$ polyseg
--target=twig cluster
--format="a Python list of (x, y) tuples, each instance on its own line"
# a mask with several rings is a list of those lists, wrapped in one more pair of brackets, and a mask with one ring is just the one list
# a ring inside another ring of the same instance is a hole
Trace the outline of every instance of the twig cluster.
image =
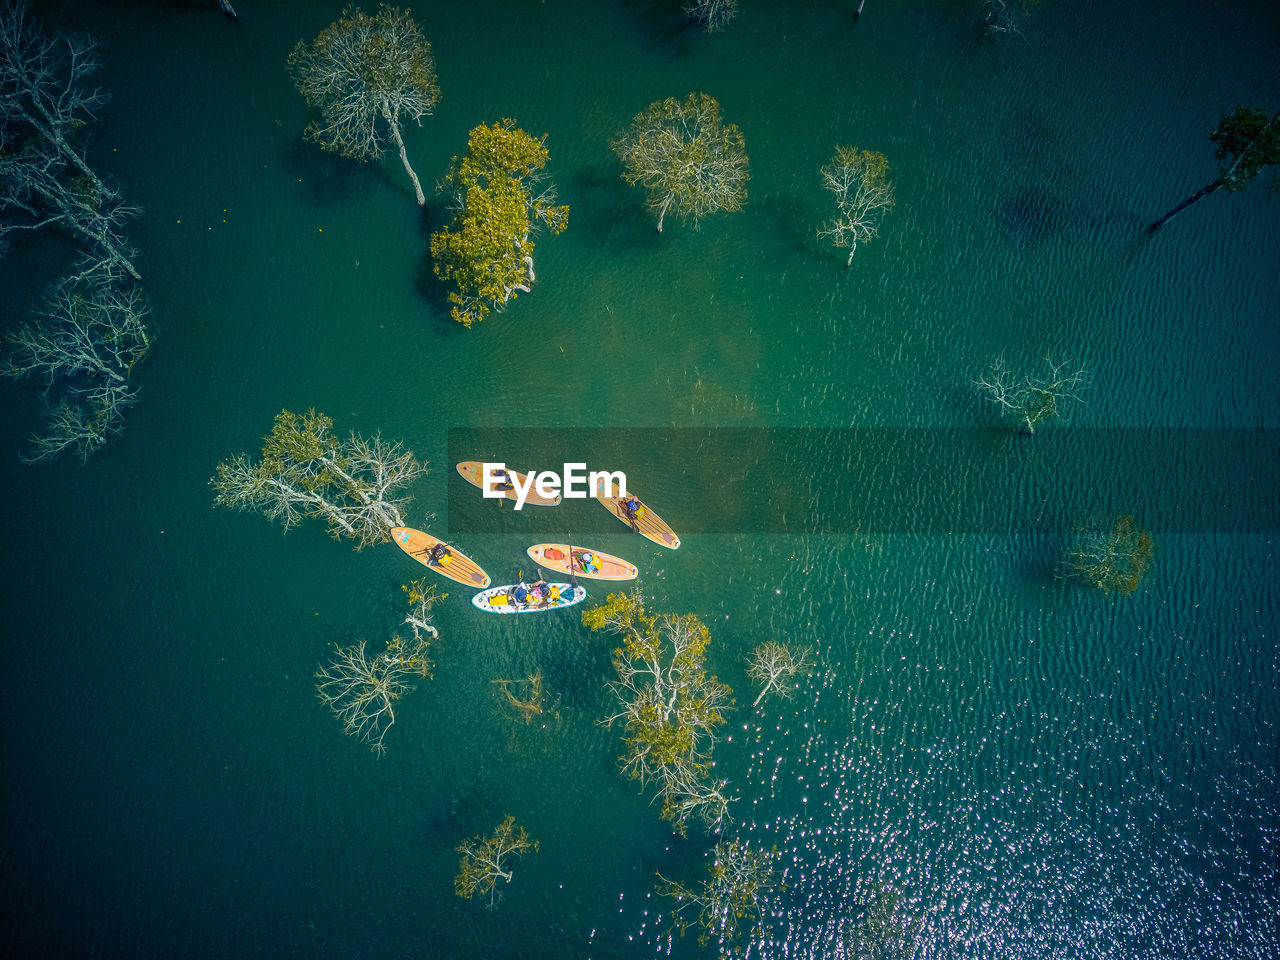
[(0, 4), (0, 215), (0, 254), (17, 234), (53, 226), (71, 234), (84, 245), (84, 256), (73, 272), (51, 287), (34, 318), (7, 334), (0, 373), (14, 377), (34, 376), (42, 381), (46, 411), (24, 460), (37, 463), (71, 451), (83, 460), (122, 430), (124, 411), (139, 398), (130, 375), (150, 347), (149, 309), (139, 285), (134, 251), (123, 234), (124, 224), (139, 211), (125, 203), (118, 188), (103, 181), (87, 163), (85, 130), (109, 97), (100, 87), (89, 87), (84, 81), (101, 66), (93, 39), (68, 34), (46, 35), (35, 26), (24, 1)]
[(717, 829), (728, 816), (728, 805), (735, 798), (726, 794), (727, 780), (716, 776), (712, 756), (719, 726), (725, 723), (724, 713), (733, 705), (732, 690), (706, 671), (705, 656), (710, 637), (707, 629), (694, 615), (649, 615), (639, 596), (610, 594), (606, 605), (584, 613), (583, 620), (591, 629), (606, 629), (622, 638), (623, 646), (613, 652), (617, 680), (607, 685), (617, 701), (617, 710), (599, 722), (606, 727), (618, 722), (623, 725), (626, 751), (619, 761), (624, 775), (639, 782), (642, 790), (654, 785), (664, 818), (670, 820), (678, 833), (685, 834), (690, 819), (700, 821), (707, 829)]
[(264, 440), (262, 458), (256, 461), (242, 453), (217, 464), (217, 474), (210, 482), (217, 493), (214, 503), (226, 507), (259, 511), (289, 529), (306, 517), (325, 520), (333, 537), (355, 539), (357, 548), (388, 540), (391, 528), (404, 525), (403, 514), (410, 499), (402, 489), (426, 470), (400, 443), (389, 443), (377, 435), (367, 439), (353, 432), (344, 440), (331, 435), (332, 420), (312, 409), (302, 416), (286, 410), (277, 416), (271, 433)]

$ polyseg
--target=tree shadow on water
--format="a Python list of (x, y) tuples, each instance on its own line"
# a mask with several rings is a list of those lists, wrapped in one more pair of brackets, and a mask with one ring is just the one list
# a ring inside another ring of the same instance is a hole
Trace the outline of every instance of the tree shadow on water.
[(829, 250), (829, 244), (818, 244), (816, 240), (816, 228), (812, 218), (812, 211), (795, 193), (770, 193), (762, 198), (748, 200), (749, 208), (754, 210), (756, 216), (771, 221), (774, 228), (767, 233), (774, 245), (774, 255), (803, 254), (814, 255)]
[(608, 246), (615, 249), (624, 248), (629, 252), (652, 249), (660, 245), (661, 238), (656, 229), (656, 224), (645, 209), (640, 189), (629, 186), (622, 178), (618, 166), (583, 166), (574, 175), (571, 181), (576, 202), (571, 212), (570, 227), (579, 237), (585, 233), (589, 238), (591, 247)]
[(688, 51), (691, 37), (699, 33), (699, 28), (683, 11), (684, 0), (622, 0), (622, 5), (632, 16), (651, 44), (669, 52), (673, 59), (684, 56)]
[(309, 204), (316, 207), (331, 208), (348, 204), (360, 199), (360, 183), (369, 176), (369, 165), (330, 154), (299, 136), (285, 145), (280, 151), (282, 160), (289, 174), (301, 187), (301, 193)]
[(1068, 221), (1061, 198), (1051, 192), (1041, 188), (1031, 187), (1007, 195), (1000, 200), (998, 210), (999, 223), (1006, 238), (1015, 246), (1022, 247), (1043, 243), (1062, 232)]

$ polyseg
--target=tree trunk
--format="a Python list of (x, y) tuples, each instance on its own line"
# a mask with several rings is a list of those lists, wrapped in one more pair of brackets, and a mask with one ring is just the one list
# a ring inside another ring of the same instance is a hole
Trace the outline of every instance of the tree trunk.
[(854, 254), (856, 250), (856, 241), (851, 243), (849, 254), (846, 263), (845, 268), (848, 269), (851, 265)]
[(399, 130), (397, 119), (392, 116), (389, 106), (384, 102), (382, 108), (382, 114), (387, 121), (393, 137), (398, 149), (401, 160), (413, 184), (418, 205), (421, 207), (425, 207), (425, 197), (419, 181), (418, 177), (409, 162), (406, 149)]
[(1205, 196), (1219, 188), (1222, 184), (1222, 180), (1218, 179), (1190, 196), (1152, 224), (1148, 230), (1153, 231), (1157, 230), (1178, 214)]
[(673, 195), (668, 195), (668, 197), (664, 200), (660, 209), (659, 219), (657, 225), (657, 232), (661, 233), (663, 230), (663, 222), (668, 208), (673, 199)]
[(858, 0), (854, 15), (857, 19), (861, 14), (866, 0)]

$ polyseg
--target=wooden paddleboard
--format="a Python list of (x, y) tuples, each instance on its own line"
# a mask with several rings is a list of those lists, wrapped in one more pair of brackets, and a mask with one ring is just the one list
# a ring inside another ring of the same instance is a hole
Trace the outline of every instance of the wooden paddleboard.
[[(483, 489), (482, 472), (482, 461), (465, 461), (457, 464), (456, 468), (461, 476), (470, 483), (478, 488)], [(524, 503), (528, 505), (535, 505), (554, 506), (561, 503), (562, 497), (559, 493), (552, 498), (540, 496), (532, 486)], [(522, 486), (526, 481), (526, 475), (514, 470), (507, 471), (514, 478), (518, 478)], [(514, 490), (505, 491), (505, 499), (518, 500), (518, 493)]]
[(468, 586), (484, 588), (489, 586), (491, 579), (475, 561), (464, 555), (455, 547), (444, 544), (451, 552), (448, 563), (442, 566), (428, 562), (426, 553), (442, 541), (417, 529), (405, 527), (396, 527), (391, 530), (393, 541), (410, 556), (434, 572)]
[(636, 530), (645, 537), (662, 546), (672, 549), (678, 549), (681, 541), (668, 524), (641, 502), (643, 511), (633, 527), (632, 521), (626, 518), (621, 506), (621, 498), (597, 494), (596, 499), (628, 527)]
[(477, 593), (472, 600), (474, 606), (483, 611), (501, 614), (514, 614), (544, 612), (561, 609), (580, 603), (587, 597), (586, 589), (580, 585), (575, 588), (568, 583), (548, 583), (548, 588), (557, 588), (560, 595), (559, 599), (539, 600), (520, 605), (515, 602), (511, 592), (515, 589), (515, 584), (496, 587)]
[[(569, 564), (570, 552), (573, 557), (573, 573), (586, 578), (615, 581), (634, 580), (639, 574), (636, 566), (620, 558), (592, 548), (547, 543), (535, 545), (527, 549), (528, 554), (535, 563), (564, 574), (570, 573)], [(580, 556), (588, 552), (598, 562), (599, 570), (595, 572), (587, 572), (583, 567)]]

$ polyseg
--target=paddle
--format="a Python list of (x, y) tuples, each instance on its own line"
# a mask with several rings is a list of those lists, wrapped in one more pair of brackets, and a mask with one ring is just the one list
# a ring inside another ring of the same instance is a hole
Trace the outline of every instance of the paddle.
[(574, 556), (570, 533), (569, 535), (570, 539), (567, 544), (568, 548), (568, 567), (571, 583), (571, 599), (575, 599), (578, 585), (574, 568)]

